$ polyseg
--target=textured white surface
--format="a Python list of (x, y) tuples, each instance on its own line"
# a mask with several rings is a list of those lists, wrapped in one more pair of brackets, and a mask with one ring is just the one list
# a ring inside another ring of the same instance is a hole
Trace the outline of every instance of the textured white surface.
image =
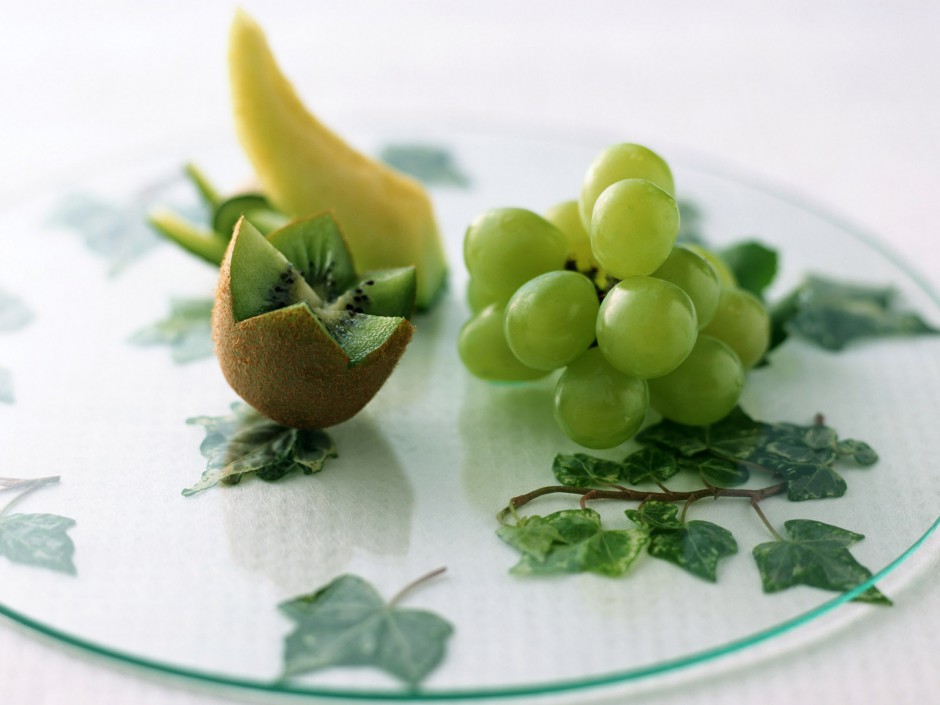
[[(601, 135), (682, 147), (806, 195), (882, 238), (936, 286), (940, 278), (940, 249), (936, 245), (936, 184), (940, 183), (940, 44), (940, 6), (921, 2), (719, 2), (706, 4), (609, 2), (354, 2), (340, 3), (243, 3), (264, 25), (280, 58), (306, 98), (328, 123), (340, 124), (342, 116), (363, 115), (362, 124), (375, 124), (377, 114), (399, 123), (411, 115), (484, 129), (489, 125), (550, 135)], [(75, 4), (41, 1), (3, 9), (0, 37), (0, 202), (8, 206), (63, 183), (75, 183), (93, 165), (127, 164), (197, 138), (231, 139), (224, 69), (225, 37), (234, 4), (166, 2), (151, 7), (104, 0)], [(643, 703), (825, 702), (830, 703), (928, 703), (940, 692), (935, 656), (940, 597), (931, 576), (937, 574), (938, 536), (891, 579), (901, 588), (897, 605), (777, 658), (768, 644), (763, 662), (732, 671), (733, 660), (686, 687), (655, 680), (635, 695)], [(61, 649), (4, 621), (0, 625), (0, 701), (14, 705), (138, 703), (164, 705), (232, 702), (233, 698), (194, 692), (188, 684), (157, 680)], [(936, 413), (936, 400), (924, 400), (926, 413)]]

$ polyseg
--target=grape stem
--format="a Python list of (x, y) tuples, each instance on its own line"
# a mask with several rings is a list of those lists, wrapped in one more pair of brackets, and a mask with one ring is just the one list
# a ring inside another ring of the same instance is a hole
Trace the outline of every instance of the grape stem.
[(711, 486), (691, 491), (662, 491), (654, 492), (625, 488), (607, 490), (559, 485), (543, 487), (512, 498), (507, 507), (500, 512), (499, 517), (500, 523), (504, 523), (505, 518), (519, 508), (538, 498), (548, 495), (561, 493), (581, 495), (580, 505), (583, 509), (588, 501), (602, 499), (639, 502), (654, 501), (691, 503), (706, 498), (717, 499), (721, 497), (747, 498), (774, 534), (776, 533), (758, 508), (758, 503), (765, 498), (785, 492), (789, 483), (785, 481), (757, 489), (744, 489), (726, 488)]

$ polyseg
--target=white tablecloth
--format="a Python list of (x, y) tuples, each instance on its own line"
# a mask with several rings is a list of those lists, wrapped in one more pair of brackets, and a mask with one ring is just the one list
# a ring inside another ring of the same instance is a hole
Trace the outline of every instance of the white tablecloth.
[[(810, 198), (884, 240), (935, 287), (940, 280), (940, 246), (936, 244), (940, 158), (940, 5), (921, 1), (811, 2), (543, 2), (388, 2), (353, 0), (342, 3), (244, 2), (262, 24), (299, 89), (328, 123), (339, 124), (343, 115), (368, 115), (372, 124), (420, 115), (425, 122), (533, 130), (545, 135), (612, 135), (653, 145), (675, 145)], [(76, 184), (94, 165), (130, 163), (193, 136), (232, 141), (225, 69), (225, 40), (234, 5), (228, 1), (140, 3), (101, 0), (73, 3), (40, 0), (4, 5), (0, 21), (0, 206), (7, 207), (63, 184)], [(683, 684), (658, 683), (637, 698), (647, 703), (930, 703), (940, 697), (940, 671), (936, 667), (940, 598), (934, 584), (940, 565), (937, 535), (885, 585), (898, 585), (897, 605), (782, 655), (765, 646), (766, 658), (745, 668), (723, 667)], [(241, 695), (198, 692), (191, 683), (163, 681), (64, 649), (8, 622), (0, 620), (0, 702), (11, 705), (65, 703), (187, 705), (230, 702)]]

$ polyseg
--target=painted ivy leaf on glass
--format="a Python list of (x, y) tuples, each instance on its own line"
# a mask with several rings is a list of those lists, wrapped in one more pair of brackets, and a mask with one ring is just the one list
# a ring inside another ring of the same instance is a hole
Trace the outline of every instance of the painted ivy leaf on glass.
[(389, 144), (382, 148), (378, 157), (387, 164), (429, 185), (468, 187), (470, 180), (457, 164), (453, 154), (444, 147), (426, 144)]
[(321, 471), (328, 458), (338, 457), (332, 437), (322, 430), (302, 430), (286, 427), (269, 420), (244, 403), (236, 402), (232, 407), (232, 414), (218, 417), (201, 416), (188, 419), (187, 423), (204, 427), (206, 435), (199, 449), (207, 461), (207, 467), (199, 481), (181, 493), (185, 496), (190, 496), (219, 483), (237, 484), (245, 474), (252, 473), (266, 481), (275, 481), (293, 472), (301, 472), (308, 475)]
[(695, 575), (711, 582), (717, 582), (717, 569), (720, 559), (735, 554), (738, 549), (737, 542), (729, 531), (711, 522), (696, 520), (684, 522), (679, 519), (677, 505), (656, 501), (645, 502), (638, 510), (627, 510), (626, 515), (634, 522), (648, 529), (650, 536), (648, 551), (654, 557), (670, 562)]
[[(110, 275), (117, 275), (128, 265), (146, 254), (161, 242), (160, 238), (147, 222), (147, 216), (152, 207), (165, 198), (166, 192), (178, 184), (178, 179), (155, 184), (132, 197), (121, 200), (105, 200), (87, 193), (74, 193), (66, 196), (57, 204), (47, 220), (50, 226), (76, 232), (90, 251), (107, 262)], [(204, 217), (202, 208), (193, 203), (176, 209), (181, 212), (199, 217)]]
[(73, 561), (74, 545), (66, 530), (76, 525), (72, 518), (51, 514), (17, 514), (0, 515), (0, 554), (17, 563), (36, 566), (74, 575), (76, 571)]
[(15, 401), (15, 397), (11, 372), (7, 368), (0, 367), (0, 403), (13, 404)]
[(116, 274), (128, 264), (152, 249), (159, 242), (156, 236), (145, 224), (146, 207), (140, 203), (117, 203), (103, 200), (89, 194), (74, 193), (67, 196), (59, 203), (49, 218), (50, 225), (74, 231), (79, 235), (87, 248), (108, 262), (111, 274)]
[(279, 610), (294, 623), (294, 630), (285, 638), (283, 679), (336, 666), (370, 667), (381, 670), (402, 681), (412, 688), (417, 687), (444, 659), (447, 642), (453, 632), (453, 626), (440, 616), (426, 610), (398, 607), (401, 598), (418, 583), (441, 571), (436, 572), (410, 585), (387, 603), (371, 584), (355, 575), (342, 575), (315, 592), (280, 604)]
[(17, 297), (1, 289), (0, 290), (0, 333), (6, 333), (16, 331), (22, 329), (32, 321), (33, 317), (32, 311)]
[(137, 332), (130, 339), (131, 343), (144, 346), (155, 345), (165, 345), (170, 347), (172, 358), (176, 363), (181, 364), (213, 356), (213, 346), (211, 330), (211, 315), (213, 303), (212, 298), (188, 299), (172, 299), (168, 316), (152, 325)]
[[(33, 320), (33, 313), (19, 298), (5, 291), (0, 288), (0, 333), (11, 333), (27, 326)], [(0, 403), (13, 404), (15, 400), (12, 372), (7, 368), (0, 366)]]
[(74, 543), (67, 533), (76, 523), (73, 519), (59, 515), (44, 513), (10, 513), (10, 509), (28, 494), (44, 486), (59, 482), (59, 476), (28, 479), (0, 478), (0, 492), (13, 492), (17, 493), (0, 510), (0, 554), (15, 563), (39, 567), (72, 575), (77, 574), (73, 559), (75, 548)]
[[(863, 539), (863, 535), (814, 520), (792, 520), (784, 522), (786, 536), (774, 541), (758, 545), (752, 550), (761, 576), (764, 591), (770, 593), (787, 589), (797, 585), (803, 585), (840, 592), (852, 590), (871, 578), (873, 574), (852, 556), (848, 548)], [(890, 600), (873, 586), (854, 599), (859, 601), (881, 604), (891, 604)]]
[(930, 324), (916, 313), (905, 310), (899, 305), (897, 291), (889, 287), (874, 287), (840, 282), (812, 275), (789, 295), (775, 305), (772, 312), (772, 347), (778, 345), (789, 336), (797, 337), (830, 351), (839, 351), (861, 339), (901, 336), (932, 335), (940, 333), (940, 329)]
[(510, 572), (523, 575), (590, 572), (610, 577), (621, 576), (633, 565), (648, 541), (648, 532), (640, 529), (607, 530), (602, 528), (600, 515), (592, 509), (565, 510), (543, 517), (520, 517), (515, 525), (503, 525), (497, 532), (501, 539), (523, 554), (518, 562)]

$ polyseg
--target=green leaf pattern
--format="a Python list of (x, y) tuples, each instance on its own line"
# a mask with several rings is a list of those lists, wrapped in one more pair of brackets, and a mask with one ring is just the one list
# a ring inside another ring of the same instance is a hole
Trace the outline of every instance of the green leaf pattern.
[(13, 404), (15, 401), (15, 396), (11, 371), (0, 366), (0, 403)]
[(375, 588), (358, 576), (342, 575), (314, 593), (280, 604), (280, 611), (295, 623), (295, 628), (285, 639), (283, 678), (337, 666), (373, 667), (384, 671), (415, 688), (443, 659), (447, 642), (454, 629), (446, 620), (428, 611), (402, 608), (385, 602)]
[[(33, 319), (33, 313), (20, 299), (0, 288), (0, 333), (9, 333), (20, 330), (29, 324)], [(15, 400), (12, 372), (7, 368), (0, 366), (0, 403), (13, 404)]]
[(29, 479), (23, 479), (0, 477), (0, 492), (15, 492), (13, 498), (0, 507), (0, 555), (15, 563), (34, 566), (72, 575), (76, 573), (73, 558), (75, 547), (67, 532), (75, 525), (75, 521), (67, 517), (45, 513), (24, 514), (20, 513), (9, 513), (12, 507), (30, 493), (45, 486), (60, 482), (58, 475)]
[(66, 531), (76, 525), (73, 519), (53, 514), (16, 514), (0, 515), (0, 554), (16, 563), (41, 567), (72, 575), (76, 573), (73, 558), (75, 547)]
[(171, 348), (173, 361), (182, 364), (213, 356), (213, 346), (211, 330), (211, 317), (213, 302), (212, 298), (189, 299), (181, 298), (171, 300), (169, 316), (135, 333), (129, 341), (133, 344), (144, 346), (157, 345), (165, 345)]
[(387, 164), (431, 186), (451, 186), (465, 188), (470, 185), (470, 180), (457, 164), (453, 154), (445, 148), (436, 145), (420, 144), (402, 144), (388, 144), (380, 151), (379, 158)]

